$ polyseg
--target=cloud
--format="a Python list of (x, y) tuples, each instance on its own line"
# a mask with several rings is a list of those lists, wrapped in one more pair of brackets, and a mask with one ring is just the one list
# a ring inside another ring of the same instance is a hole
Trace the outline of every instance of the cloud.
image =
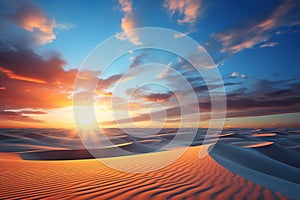
[[(40, 45), (49, 42), (54, 39), (53, 28), (57, 25), (53, 19), (49, 17), (36, 5), (28, 1), (1, 1), (1, 7), (6, 9), (0, 12), (0, 26), (4, 28), (0, 32), (0, 117), (2, 121), (8, 120), (30, 122), (42, 122), (34, 118), (36, 114), (44, 114), (35, 110), (48, 110), (70, 106), (72, 105), (72, 95), (74, 82), (76, 78), (78, 69), (65, 69), (67, 63), (58, 52), (50, 51), (36, 53), (35, 49), (36, 45)], [(101, 83), (97, 89), (104, 93), (104, 90), (113, 85), (114, 82), (118, 80), (121, 76), (114, 76), (101, 80), (98, 78), (99, 72), (86, 72), (83, 78), (89, 81), (84, 82), (83, 87), (88, 87), (90, 80)]]
[(233, 78), (238, 78), (239, 77), (243, 79), (247, 79), (248, 78), (245, 74), (241, 74), (238, 72), (232, 72), (232, 74), (228, 77)]
[(260, 44), (260, 48), (271, 47), (273, 47), (279, 44), (280, 43), (274, 42), (268, 42), (266, 43), (265, 43), (261, 45)]
[(259, 116), (275, 114), (294, 113), (300, 111), (300, 92), (299, 88), (294, 88), (293, 85), (299, 85), (299, 83), (288, 83), (293, 80), (289, 80), (271, 81), (262, 79), (255, 82), (251, 90), (246, 93), (241, 91), (242, 92), (235, 92), (227, 94), (227, 101), (228, 117), (236, 117)]
[[(38, 79), (29, 78), (19, 72), (22, 76), (16, 78), (11, 76), (6, 70), (0, 70), (0, 111), (11, 109), (50, 109), (66, 107), (72, 105), (73, 85), (77, 74), (77, 70), (70, 70), (66, 71), (62, 69), (62, 71), (58, 70), (49, 71), (52, 75), (48, 78), (44, 76), (42, 68), (36, 68), (36, 74), (41, 74), (40, 78)], [(81, 77), (77, 77), (77, 80), (84, 90), (93, 92), (96, 86), (97, 86), (96, 94), (102, 97), (112, 96), (112, 93), (104, 91), (113, 86), (121, 77), (121, 75), (115, 75), (102, 80), (97, 77), (98, 72), (89, 72), (81, 73)], [(29, 64), (28, 71), (32, 70)], [(75, 93), (77, 98), (79, 94)], [(58, 66), (53, 66), (54, 69)], [(52, 80), (54, 81), (47, 81)]]
[(169, 90), (164, 89), (159, 87), (158, 88), (154, 86), (142, 86), (144, 87), (136, 88), (128, 88), (125, 92), (126, 94), (132, 98), (141, 102), (169, 102), (170, 99), (175, 96), (173, 92)]
[(229, 86), (234, 86), (242, 84), (243, 83), (237, 82), (238, 83), (234, 83), (228, 82), (230, 83), (224, 83), (223, 85), (221, 84), (206, 84), (194, 86), (193, 90), (198, 94), (199, 93), (207, 92), (211, 92), (215, 89), (224, 87)]
[(170, 76), (171, 76), (174, 71), (174, 68), (173, 70), (170, 63), (160, 74), (158, 74), (157, 78), (160, 79), (164, 79)]
[(31, 82), (43, 84), (47, 83), (45, 81), (33, 78), (31, 78), (27, 77), (14, 74), (14, 72), (0, 67), (0, 72), (4, 73), (5, 75), (11, 79), (21, 80)]
[[(61, 57), (60, 54), (51, 52), (40, 55), (29, 49), (23, 49), (16, 47), (17, 51), (9, 50), (0, 53), (0, 71), (10, 78), (13, 79), (25, 80), (33, 82), (55, 84), (59, 85), (68, 84), (66, 85), (72, 84), (75, 76), (76, 76), (77, 70), (63, 70), (66, 63)], [(1, 46), (1, 40), (0, 43)]]
[(201, 0), (165, 0), (163, 7), (164, 6), (167, 10), (171, 18), (176, 12), (183, 17), (181, 18), (183, 19), (179, 19), (176, 21), (180, 24), (184, 24), (185, 23), (190, 24), (194, 24), (196, 21), (200, 13), (199, 11), (201, 4)]
[(23, 42), (17, 38), (21, 34), (29, 41), (23, 41), (24, 43), (32, 45), (36, 44), (40, 45), (52, 42), (56, 37), (54, 30), (56, 23), (54, 19), (46, 15), (44, 11), (31, 1), (8, 1), (0, 3), (2, 8), (5, 12), (0, 12), (0, 25), (2, 26), (1, 37), (6, 39), (13, 43), (18, 42)]
[[(259, 108), (273, 108), (273, 110), (277, 108), (281, 108), (285, 107), (285, 108), (296, 105), (300, 105), (300, 97), (289, 97), (281, 99), (268, 99), (270, 98), (261, 99), (250, 97), (244, 97), (238, 98), (230, 97), (232, 98), (227, 98), (227, 109), (230, 110), (250, 110), (254, 108), (256, 109)], [(300, 106), (299, 108), (298, 110), (300, 110)]]
[[(251, 89), (245, 90), (245, 88), (239, 88), (232, 92), (227, 94), (227, 118), (233, 118), (257, 116), (292, 113), (300, 112), (300, 92), (299, 87), (300, 83), (293, 80), (290, 79), (286, 80), (271, 81), (267, 80), (257, 80), (254, 84)], [(132, 122), (132, 120), (136, 122), (143, 122), (152, 119), (159, 121), (161, 117), (165, 117), (164, 112), (167, 114), (167, 123), (175, 119), (184, 119), (189, 116), (187, 115), (182, 116), (181, 110), (183, 109), (186, 111), (191, 110), (187, 113), (192, 114), (195, 110), (196, 105), (188, 106), (182, 108), (178, 105), (168, 107), (164, 110), (154, 112), (149, 115), (148, 113), (140, 114), (132, 118), (126, 118), (115, 120), (120, 124), (128, 124)], [(206, 97), (199, 98), (199, 102), (198, 105), (201, 112), (201, 117), (200, 121), (210, 120), (211, 114), (211, 102), (210, 98), (207, 94)], [(203, 85), (195, 88), (198, 92), (203, 91), (207, 91), (207, 86)], [(224, 86), (237, 86), (243, 83), (225, 83)], [(153, 93), (153, 99), (159, 99), (162, 95)], [(108, 121), (103, 124), (115, 124), (115, 122), (108, 122)], [(209, 87), (218, 87), (218, 85), (213, 85)], [(166, 99), (167, 99), (168, 95), (163, 95)], [(144, 96), (147, 95), (143, 93)]]
[(147, 95), (146, 94), (143, 98), (144, 101), (151, 102), (169, 102), (169, 99), (175, 95), (171, 92), (167, 92), (169, 93), (156, 93)]
[(268, 97), (281, 97), (279, 96), (283, 97), (286, 96), (290, 96), (294, 95), (294, 92), (291, 90), (287, 89), (284, 89), (280, 90), (268, 93), (267, 94)]
[(241, 74), (241, 78), (243, 79), (247, 79), (248, 78), (245, 74)]
[(41, 123), (44, 121), (36, 119), (26, 115), (30, 114), (34, 114), (36, 115), (43, 114), (47, 114), (46, 112), (38, 111), (1, 111), (0, 109), (0, 120), (3, 121), (9, 120), (10, 121), (31, 122), (29, 123)]
[(272, 35), (274, 33), (281, 27), (290, 27), (296, 24), (292, 17), (289, 16), (291, 10), (298, 8), (297, 2), (288, 0), (283, 3), (276, 8), (271, 14), (264, 18), (254, 18), (248, 21), (244, 22), (242, 26), (233, 28), (222, 32), (212, 34), (212, 38), (220, 42), (222, 46), (221, 53), (236, 53), (246, 49), (252, 48), (257, 45), (264, 42), (266, 44), (261, 47), (273, 46), (277, 44), (273, 43), (268, 43), (268, 42)]
[(48, 43), (52, 41), (56, 38), (55, 34), (53, 32), (53, 28), (55, 27), (55, 23), (54, 19), (47, 17), (43, 11), (39, 8), (36, 6), (27, 4), (26, 6), (19, 7), (16, 12), (13, 18), (16, 22), (18, 24), (23, 28), (26, 30), (34, 33), (36, 37), (39, 44), (43, 44)]
[(125, 40), (127, 39), (131, 42), (136, 45), (138, 45), (142, 44), (139, 39), (138, 32), (131, 30), (137, 27), (137, 20), (136, 20), (132, 11), (132, 1), (130, 0), (119, 0), (119, 3), (124, 14), (124, 16), (121, 20), (121, 27), (124, 32), (125, 33), (117, 33), (116, 35), (117, 39), (121, 40)]
[(69, 23), (56, 23), (55, 28), (55, 29), (62, 30), (69, 30), (76, 27), (76, 25)]
[(233, 72), (230, 76), (230, 77), (235, 78), (235, 77), (239, 77), (239, 73), (237, 72)]
[[(250, 117), (253, 116), (261, 116), (279, 114), (293, 113), (300, 112), (300, 96), (294, 97), (289, 97), (282, 99), (278, 99), (274, 100), (270, 99), (261, 100), (250, 97), (238, 98), (227, 98), (227, 110), (226, 117), (229, 118)], [(205, 121), (210, 120), (211, 116), (211, 103), (208, 99), (207, 101), (199, 103), (199, 107), (201, 114), (200, 121)], [(164, 110), (167, 114), (166, 120), (169, 121), (175, 118), (184, 119), (189, 116), (182, 116), (181, 109), (183, 109), (178, 106)], [(142, 114), (132, 118), (126, 118), (115, 120), (119, 124), (123, 124), (130, 123), (133, 121), (138, 122), (142, 122), (150, 120), (149, 114)], [(164, 116), (164, 111), (158, 111), (154, 113), (151, 113), (152, 119), (159, 120), (160, 116)], [(108, 125), (115, 124), (115, 122), (109, 121), (102, 123)]]
[(150, 120), (154, 120), (158, 121), (162, 120), (167, 119), (166, 121), (171, 120), (170, 118), (181, 116), (181, 108), (177, 106), (169, 108), (153, 112), (149, 115), (148, 113), (146, 114), (140, 114), (136, 116), (130, 118), (126, 118), (116, 119), (113, 121), (105, 121), (100, 124), (109, 126), (117, 124), (120, 125), (128, 124), (132, 124), (132, 122), (145, 122)]
[(102, 91), (111, 87), (119, 81), (122, 77), (122, 75), (113, 75), (105, 79), (100, 79), (98, 83), (98, 89)]
[(72, 84), (60, 86), (53, 84), (42, 84), (30, 81), (21, 80), (17, 79), (13, 79), (9, 77), (4, 73), (0, 72), (0, 86), (5, 87), (5, 90), (0, 90), (0, 110), (15, 109), (47, 109), (58, 108), (68, 106), (72, 103), (70, 98), (68, 98), (72, 90)]
[[(254, 88), (253, 91), (246, 93), (244, 91), (231, 93), (227, 93), (227, 117), (239, 117), (260, 116), (276, 114), (293, 113), (300, 111), (300, 92), (295, 92), (288, 89), (284, 89), (276, 90), (272, 88), (268, 90), (261, 91)], [(201, 110), (206, 110), (204, 111), (210, 112), (211, 102), (208, 100), (199, 102), (199, 106)], [(273, 92), (269, 92), (269, 90), (274, 90)]]
[[(0, 40), (6, 43), (5, 49), (6, 48), (14, 49), (14, 46), (25, 48), (29, 48), (50, 43), (56, 39), (57, 30), (66, 30), (76, 27), (70, 23), (57, 23), (55, 19), (45, 13), (37, 4), (32, 1), (28, 0), (18, 1), (13, 0), (11, 1), (1, 1), (0, 4), (1, 9), (0, 16), (0, 24), (1, 28), (0, 35)], [(3, 49), (3, 46), (0, 47)]]
[(0, 14), (0, 25), (2, 28), (0, 34), (0, 108), (2, 115), (9, 116), (8, 120), (13, 118), (27, 121), (32, 120), (25, 114), (31, 114), (26, 111), (15, 113), (6, 111), (9, 110), (40, 109), (48, 109), (59, 108), (71, 105), (70, 95), (72, 91), (74, 81), (78, 70), (65, 70), (66, 61), (62, 59), (60, 54), (56, 52), (46, 52), (36, 53), (34, 49), (38, 45), (44, 44), (52, 41), (55, 37), (53, 30), (55, 23), (54, 19), (49, 17), (35, 4), (30, 1), (2, 1), (1, 6), (4, 10)]
[(141, 65), (143, 63), (143, 59), (148, 55), (144, 53), (142, 53), (134, 57), (131, 57), (131, 63), (129, 67), (129, 69), (132, 69), (136, 67), (137, 66)]
[(178, 33), (174, 34), (174, 39), (177, 39), (188, 36), (189, 33), (190, 35), (191, 31), (188, 32), (184, 33)]

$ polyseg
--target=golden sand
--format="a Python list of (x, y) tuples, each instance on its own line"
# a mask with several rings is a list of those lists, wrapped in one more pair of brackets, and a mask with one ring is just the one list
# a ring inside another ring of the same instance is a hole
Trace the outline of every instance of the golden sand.
[[(26, 198), (31, 199), (35, 198), (54, 199), (88, 199), (92, 198), (99, 199), (181, 199), (185, 198), (190, 199), (241, 199), (246, 197), (248, 199), (273, 199), (277, 197), (279, 199), (287, 199), (282, 195), (272, 191), (232, 173), (217, 163), (209, 156), (203, 158), (199, 158), (199, 147), (191, 147), (184, 155), (170, 165), (155, 171), (144, 173), (129, 173), (123, 172), (110, 168), (97, 160), (57, 161), (26, 161), (19, 159), (11, 154), (0, 154), (0, 168), (1, 172), (0, 177), (1, 182), (0, 193), (0, 199), (22, 199)], [(122, 161), (127, 158), (110, 158)]]

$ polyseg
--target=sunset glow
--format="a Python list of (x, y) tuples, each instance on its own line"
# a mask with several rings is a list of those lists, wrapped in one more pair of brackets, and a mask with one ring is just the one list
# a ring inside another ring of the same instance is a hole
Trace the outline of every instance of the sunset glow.
[(123, 200), (206, 199), (232, 199), (275, 200), (300, 199), (300, 0), (254, 0), (248, 1), (228, 0), (224, 1), (194, 0), (0, 0), (0, 199), (110, 199)]
[[(155, 2), (148, 11), (143, 12), (139, 9), (140, 3), (123, 0), (117, 4), (98, 2), (92, 7), (88, 5), (83, 6), (76, 4), (70, 5), (75, 14), (79, 9), (94, 13), (93, 19), (86, 15), (77, 16), (62, 11), (68, 4), (53, 2), (51, 7), (44, 2), (15, 5), (8, 3), (1, 3), (12, 13), (0, 21), (7, 26), (7, 31), (2, 33), (0, 70), (1, 78), (0, 84), (1, 118), (0, 127), (74, 127), (75, 122), (72, 116), (72, 108), (73, 88), (80, 66), (91, 50), (102, 41), (116, 33), (116, 38), (122, 42), (130, 41), (136, 47), (142, 45), (139, 33), (129, 32), (132, 28), (155, 26), (174, 29), (183, 33), (173, 35), (176, 40), (188, 35), (202, 44), (212, 57), (222, 76), (227, 95), (227, 119), (224, 127), (298, 127), (299, 109), (299, 69), (297, 60), (299, 27), (293, 17), (293, 11), (297, 6), (288, 1), (277, 5), (263, 18), (258, 18), (259, 14), (241, 15), (238, 19), (244, 19), (247, 26), (233, 26), (235, 15), (225, 15), (229, 18), (220, 30), (215, 22), (219, 19), (214, 13), (221, 9), (211, 5), (211, 13), (205, 10), (201, 1), (179, 3), (175, 1)], [(162, 126), (160, 121), (150, 121), (149, 114), (151, 105), (157, 105), (167, 109), (176, 109), (176, 96), (165, 88), (147, 87), (136, 90), (134, 98), (128, 102), (126, 95), (138, 85), (141, 80), (158, 81), (162, 80), (164, 84), (171, 84), (173, 72), (167, 68), (161, 69), (155, 74), (137, 66), (149, 63), (160, 63), (187, 75), (188, 80), (196, 79), (198, 75), (188, 72), (190, 66), (183, 59), (171, 54), (147, 50), (130, 51), (111, 63), (110, 70), (102, 74), (97, 68), (97, 63), (89, 70), (81, 74), (81, 78), (87, 85), (92, 81), (98, 81), (98, 87), (95, 92), (95, 114), (98, 122), (106, 127), (116, 127), (114, 120), (122, 120), (129, 116), (133, 117), (136, 124), (142, 127), (153, 126)], [(200, 76), (198, 82), (193, 82), (192, 86), (199, 99), (199, 107), (203, 118), (199, 119), (199, 127), (207, 127), (210, 120), (210, 105), (209, 93)], [(167, 120), (165, 127), (178, 127), (176, 120), (180, 114), (172, 113), (174, 119)], [(146, 17), (159, 6), (161, 14), (153, 19)], [(113, 22), (107, 22), (100, 9), (106, 10)], [(114, 90), (118, 85), (126, 93)], [(187, 127), (197, 126), (192, 121)], [(117, 102), (114, 106), (110, 105), (113, 99)], [(90, 21), (100, 21), (96, 26)], [(95, 30), (89, 34), (84, 30)], [(119, 126), (131, 126), (126, 123)], [(217, 88), (213, 82), (212, 88)], [(95, 8), (100, 8), (97, 13)], [(125, 114), (129, 109), (130, 113)]]

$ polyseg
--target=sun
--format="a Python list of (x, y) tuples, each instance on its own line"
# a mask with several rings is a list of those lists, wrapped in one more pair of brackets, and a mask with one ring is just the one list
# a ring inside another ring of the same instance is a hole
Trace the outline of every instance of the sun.
[(79, 123), (82, 125), (87, 126), (92, 124), (92, 120), (88, 118), (85, 118), (81, 119)]
[(88, 129), (93, 128), (97, 126), (97, 123), (89, 117), (85, 116), (81, 117), (81, 118), (76, 121), (78, 122), (76, 122), (78, 127), (87, 129), (88, 127)]

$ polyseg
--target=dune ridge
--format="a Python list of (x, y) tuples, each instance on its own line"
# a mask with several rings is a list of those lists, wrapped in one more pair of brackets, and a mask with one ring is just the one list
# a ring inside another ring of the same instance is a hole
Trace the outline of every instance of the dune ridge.
[(279, 192), (287, 196), (292, 199), (299, 199), (300, 195), (300, 155), (298, 150), (299, 146), (298, 140), (299, 136), (297, 131), (293, 130), (289, 131), (283, 130), (274, 130), (270, 133), (268, 129), (257, 129), (246, 133), (234, 135), (237, 140), (219, 140), (217, 144), (211, 149), (210, 154), (215, 160), (229, 170), (247, 179), (271, 189)]

